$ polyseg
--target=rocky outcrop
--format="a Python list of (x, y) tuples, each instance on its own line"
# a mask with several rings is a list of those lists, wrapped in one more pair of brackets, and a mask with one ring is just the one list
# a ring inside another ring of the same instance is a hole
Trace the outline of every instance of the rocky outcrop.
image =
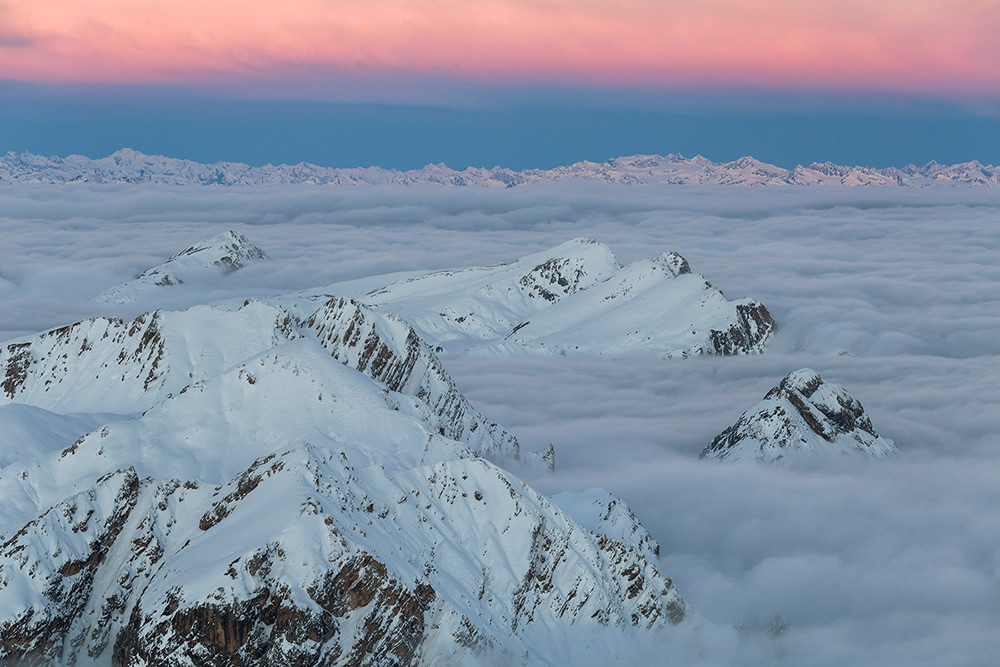
[(777, 325), (764, 305), (753, 300), (736, 304), (736, 321), (732, 323), (728, 329), (722, 330), (712, 329), (709, 333), (711, 345), (707, 352), (717, 355), (732, 355), (762, 353), (768, 340), (777, 330)]
[(128, 322), (115, 318), (96, 317), (39, 334), (31, 338), (0, 347), (0, 370), (2, 374), (3, 398), (47, 408), (73, 411), (75, 392), (116, 391), (120, 395), (122, 387), (134, 397), (144, 393), (155, 394), (163, 385), (165, 344), (161, 329), (161, 319), (159, 311), (143, 314)]
[(336, 298), (328, 301), (310, 317), (305, 326), (335, 358), (385, 385), (389, 390), (419, 398), (430, 408), (426, 418), (441, 436), (471, 444), (474, 451), (500, 459), (518, 460), (520, 456), (518, 440), (499, 425), (487, 419), (470, 405), (459, 391), (430, 348), (405, 321), (394, 315), (375, 315), (350, 299)]
[[(29, 600), (26, 608), (12, 617), (0, 618), (0, 661), (18, 664), (64, 664), (74, 662), (80, 650), (89, 641), (91, 654), (100, 653), (105, 646), (112, 616), (126, 601), (117, 595), (94, 599), (95, 580), (106, 573), (108, 556), (119, 537), (137, 502), (140, 484), (135, 471), (130, 468), (105, 475), (90, 490), (73, 495), (27, 524), (0, 547), (0, 594), (15, 595), (34, 589), (41, 593), (37, 599)], [(92, 619), (82, 618), (87, 610), (100, 611)]]
[(861, 404), (840, 385), (824, 382), (818, 373), (810, 369), (802, 369), (788, 375), (755, 406), (743, 414), (737, 422), (718, 435), (701, 454), (701, 458), (708, 458), (726, 461), (754, 460), (766, 463), (795, 463), (805, 458), (835, 455), (859, 455), (878, 459), (894, 455), (897, 451), (892, 441), (878, 435)]

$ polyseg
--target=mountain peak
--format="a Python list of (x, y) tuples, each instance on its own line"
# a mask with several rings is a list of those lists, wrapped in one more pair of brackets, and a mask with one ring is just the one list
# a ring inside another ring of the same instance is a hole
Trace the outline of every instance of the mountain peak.
[(254, 244), (244, 234), (231, 230), (227, 231), (199, 242), (171, 256), (164, 264), (175, 261), (183, 257), (203, 253), (201, 260), (210, 260), (210, 264), (203, 264), (203, 266), (218, 266), (230, 271), (238, 269), (250, 263), (271, 260), (266, 252)]
[(654, 258), (654, 262), (665, 269), (675, 277), (692, 273), (688, 262), (684, 257), (677, 253), (672, 251), (667, 251)]
[(228, 231), (203, 240), (167, 258), (163, 263), (139, 273), (134, 279), (111, 288), (96, 297), (96, 301), (108, 304), (128, 304), (158, 288), (184, 284), (186, 281), (218, 277), (220, 268), (226, 274), (254, 263), (271, 261), (266, 252), (254, 244), (243, 234), (233, 230)]
[(814, 369), (805, 368), (790, 373), (765, 395), (764, 399), (742, 415), (738, 421), (718, 435), (701, 454), (701, 458), (710, 458), (727, 461), (754, 460), (765, 463), (796, 463), (803, 455), (858, 454), (879, 460), (897, 452), (892, 441), (879, 436), (861, 404), (840, 385), (824, 381)]

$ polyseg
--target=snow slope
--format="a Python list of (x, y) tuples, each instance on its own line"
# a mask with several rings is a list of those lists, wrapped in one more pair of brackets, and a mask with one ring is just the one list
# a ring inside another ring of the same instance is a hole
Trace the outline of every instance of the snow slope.
[(825, 382), (813, 369), (802, 369), (789, 374), (758, 403), (742, 415), (738, 421), (718, 435), (701, 454), (701, 458), (708, 458), (731, 462), (753, 460), (764, 463), (791, 465), (824, 457), (847, 455), (860, 455), (876, 459), (892, 456), (897, 451), (893, 442), (878, 435), (861, 404), (840, 385)]
[(94, 159), (73, 155), (63, 158), (10, 152), (0, 158), (0, 183), (148, 183), (223, 186), (289, 184), (366, 185), (399, 184), (405, 185), (428, 184), (449, 187), (509, 188), (533, 184), (574, 180), (639, 185), (674, 184), (760, 186), (816, 185), (918, 187), (947, 184), (990, 186), (1000, 184), (1000, 168), (975, 161), (945, 166), (932, 161), (924, 166), (878, 169), (870, 167), (818, 163), (786, 169), (748, 157), (720, 164), (700, 156), (689, 158), (676, 154), (617, 157), (600, 163), (586, 161), (548, 169), (513, 170), (501, 167), (454, 170), (440, 163), (405, 172), (377, 167), (355, 168), (331, 168), (308, 164), (251, 166), (243, 163), (223, 162), (207, 164), (173, 158), (146, 155), (126, 147), (105, 158)]

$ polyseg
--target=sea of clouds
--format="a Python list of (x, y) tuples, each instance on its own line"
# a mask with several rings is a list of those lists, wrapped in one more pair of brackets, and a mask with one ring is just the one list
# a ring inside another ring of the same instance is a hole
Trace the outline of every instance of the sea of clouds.
[[(662, 547), (662, 566), (689, 603), (716, 625), (743, 626), (747, 644), (706, 640), (695, 657), (708, 664), (871, 665), (987, 665), (1000, 655), (1000, 309), (1000, 191), (959, 188), (905, 189), (640, 187), (564, 184), (500, 191), (402, 187), (162, 188), (127, 186), (0, 187), (0, 341), (98, 314), (135, 315), (142, 305), (112, 309), (89, 299), (197, 241), (228, 229), (240, 230), (272, 256), (275, 262), (247, 267), (216, 284), (175, 287), (157, 305), (177, 308), (215, 298), (279, 293), (392, 271), (502, 262), (583, 235), (607, 243), (623, 263), (674, 249), (731, 298), (751, 296), (763, 301), (782, 328), (767, 354), (753, 357), (661, 361), (640, 356), (486, 360), (453, 355), (443, 361), (471, 402), (515, 432), (528, 450), (555, 444), (558, 470), (552, 476), (521, 470), (531, 484), (547, 494), (599, 485), (625, 498)], [(814, 367), (826, 380), (842, 384), (864, 404), (878, 432), (894, 440), (902, 454), (889, 462), (853, 460), (796, 470), (699, 462), (699, 451), (791, 370)], [(766, 631), (777, 615), (788, 627), (774, 639)]]

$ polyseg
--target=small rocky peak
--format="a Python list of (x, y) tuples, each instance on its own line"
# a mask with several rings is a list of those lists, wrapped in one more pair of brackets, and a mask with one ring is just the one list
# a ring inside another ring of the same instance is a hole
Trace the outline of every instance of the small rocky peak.
[(857, 453), (873, 458), (884, 458), (897, 452), (892, 441), (879, 436), (860, 402), (852, 396), (840, 385), (824, 381), (816, 371), (806, 368), (791, 373), (767, 393), (762, 401), (743, 414), (736, 423), (718, 435), (701, 454), (701, 458), (713, 458), (732, 461), (752, 459), (769, 463), (777, 462), (796, 452), (809, 451), (815, 454), (836, 453), (845, 454)]
[(793, 404), (815, 433), (830, 442), (840, 434), (848, 434), (856, 430), (861, 430), (873, 436), (878, 437), (861, 404), (840, 385), (825, 382), (816, 371), (807, 368), (798, 370), (786, 376), (777, 387), (771, 390), (764, 398), (780, 397)]
[(688, 262), (684, 257), (677, 253), (672, 251), (667, 251), (654, 258), (653, 262), (674, 277), (692, 273)]

